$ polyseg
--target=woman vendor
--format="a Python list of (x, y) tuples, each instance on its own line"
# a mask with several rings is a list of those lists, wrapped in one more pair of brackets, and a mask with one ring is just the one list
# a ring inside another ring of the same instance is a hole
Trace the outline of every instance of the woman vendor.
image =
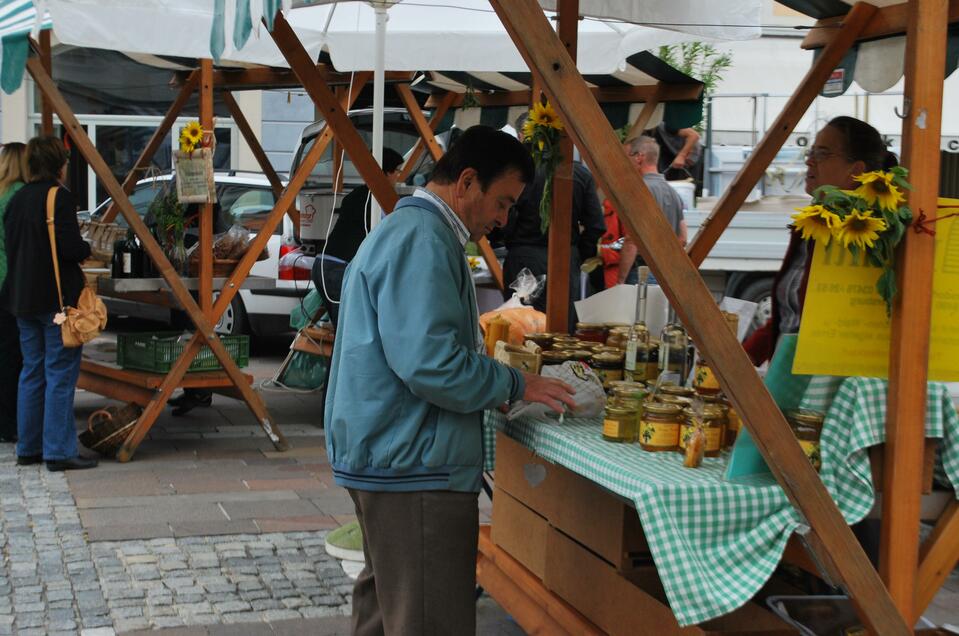
[[(898, 164), (895, 155), (888, 151), (879, 132), (867, 123), (851, 117), (842, 116), (832, 119), (818, 134), (806, 155), (807, 174), (805, 181), (805, 191), (811, 195), (820, 187), (830, 185), (846, 189), (855, 189), (856, 183), (852, 178), (865, 172), (890, 169)], [(783, 341), (782, 336), (798, 333), (812, 259), (814, 242), (801, 240), (799, 232), (792, 228), (790, 240), (781, 268), (775, 277), (772, 289), (772, 316), (764, 326), (756, 330), (744, 343), (746, 351), (756, 366), (772, 359)], [(791, 354), (795, 347), (795, 337), (788, 341)], [(780, 403), (781, 409), (794, 406)], [(790, 368), (792, 355), (788, 355), (788, 363)]]

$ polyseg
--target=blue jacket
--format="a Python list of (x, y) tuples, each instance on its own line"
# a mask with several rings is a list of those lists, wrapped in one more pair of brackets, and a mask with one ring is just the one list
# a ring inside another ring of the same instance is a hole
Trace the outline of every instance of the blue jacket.
[(390, 491), (445, 490), (479, 492), (483, 465), (482, 411), (523, 395), (524, 383), (520, 373), (477, 352), (477, 314), (471, 273), (455, 233), (433, 202), (419, 197), (406, 197), (361, 245), (345, 274), (325, 410), (327, 451), (337, 485), (361, 490)]

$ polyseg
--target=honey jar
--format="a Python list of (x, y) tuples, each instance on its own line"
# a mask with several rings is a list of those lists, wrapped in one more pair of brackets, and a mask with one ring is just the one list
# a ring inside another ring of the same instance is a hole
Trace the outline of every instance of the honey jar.
[[(659, 363), (658, 359), (659, 355), (659, 340), (651, 340), (649, 344), (646, 371), (646, 381), (655, 381), (659, 376)], [(637, 354), (639, 356), (639, 349)]]
[(554, 334), (546, 332), (536, 333), (526, 334), (524, 337), (524, 341), (531, 341), (541, 348), (542, 351), (547, 351), (551, 349), (553, 342)]
[(673, 451), (678, 449), (680, 431), (682, 422), (681, 409), (678, 405), (658, 403), (646, 403), (640, 420), (639, 431), (639, 443), (644, 450), (655, 452), (666, 451)]
[(569, 351), (557, 350), (552, 350), (548, 351), (543, 351), (541, 355), (542, 362), (542, 366), (546, 366), (559, 365), (572, 359)]
[(571, 360), (577, 361), (584, 362), (588, 363), (593, 354), (590, 350), (578, 349), (567, 349), (563, 351), (569, 355)]
[[(724, 446), (726, 423), (726, 415), (723, 410), (715, 406), (710, 405), (703, 408), (701, 423), (706, 437), (705, 457), (718, 457)], [(685, 451), (686, 441), (693, 430), (700, 423), (691, 407), (683, 411), (684, 420), (680, 428), (679, 446), (681, 451)]]
[(608, 387), (610, 382), (615, 381), (623, 380), (623, 364), (622, 357), (616, 354), (608, 353), (598, 353), (591, 356), (589, 363), (591, 367), (603, 383), (604, 387)]
[(605, 411), (605, 415), (603, 423), (602, 436), (604, 440), (620, 443), (631, 443), (635, 441), (637, 433), (637, 411), (615, 405), (607, 405)]
[(581, 322), (576, 324), (575, 337), (583, 341), (589, 341), (604, 344), (606, 343), (607, 333), (606, 327), (600, 323), (585, 323)]
[(665, 395), (669, 395), (687, 398), (692, 398), (696, 395), (694, 389), (673, 384), (665, 384), (660, 387), (660, 392)]
[(808, 426), (797, 426), (792, 429), (803, 451), (817, 472), (821, 469), (821, 447), (819, 431), (812, 427)]
[(702, 395), (711, 395), (718, 394), (721, 389), (718, 380), (711, 369), (706, 362), (701, 357), (697, 359), (693, 376), (693, 387), (696, 392)]
[(727, 407), (727, 419), (726, 446), (730, 447), (734, 444), (739, 432), (742, 427), (742, 421), (737, 412), (729, 401), (724, 399), (722, 403)]
[(802, 426), (814, 428), (821, 433), (825, 417), (825, 415), (821, 412), (808, 409), (797, 409), (788, 411), (785, 414), (787, 420), (793, 428)]
[(638, 383), (626, 381), (614, 381), (610, 383), (610, 389), (613, 396), (643, 401), (648, 393), (645, 386)]

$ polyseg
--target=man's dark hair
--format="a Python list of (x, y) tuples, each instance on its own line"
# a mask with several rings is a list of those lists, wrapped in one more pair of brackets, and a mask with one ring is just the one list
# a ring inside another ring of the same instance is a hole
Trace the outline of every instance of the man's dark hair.
[(844, 151), (849, 162), (863, 161), (867, 171), (882, 170), (887, 170), (898, 165), (898, 160), (893, 152), (888, 151), (881, 135), (875, 128), (867, 123), (855, 118), (846, 116), (840, 116), (831, 120), (827, 125), (840, 132), (844, 140)]
[(401, 154), (395, 150), (389, 147), (383, 147), (382, 152), (382, 165), (383, 171), (387, 174), (396, 170), (402, 166), (404, 162), (404, 160)]
[(27, 144), (27, 159), (32, 182), (53, 181), (58, 180), (61, 170), (68, 160), (69, 156), (61, 140), (51, 136), (33, 137)]
[(534, 165), (528, 150), (514, 137), (506, 133), (487, 126), (477, 126), (467, 129), (436, 164), (430, 181), (442, 185), (455, 183), (465, 169), (475, 168), (481, 188), (485, 191), (493, 181), (512, 170), (519, 171), (522, 182), (529, 183), (534, 179)]

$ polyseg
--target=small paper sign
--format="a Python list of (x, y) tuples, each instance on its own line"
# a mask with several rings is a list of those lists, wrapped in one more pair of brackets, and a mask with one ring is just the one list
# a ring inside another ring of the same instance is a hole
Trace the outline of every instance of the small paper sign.
[(826, 96), (841, 95), (845, 89), (844, 83), (845, 73), (845, 68), (839, 68), (834, 70), (826, 81), (823, 88), (822, 94)]
[(176, 153), (176, 183), (178, 202), (183, 203), (216, 203), (216, 193), (213, 174), (212, 153), (212, 148), (202, 148), (188, 154), (180, 152)]

